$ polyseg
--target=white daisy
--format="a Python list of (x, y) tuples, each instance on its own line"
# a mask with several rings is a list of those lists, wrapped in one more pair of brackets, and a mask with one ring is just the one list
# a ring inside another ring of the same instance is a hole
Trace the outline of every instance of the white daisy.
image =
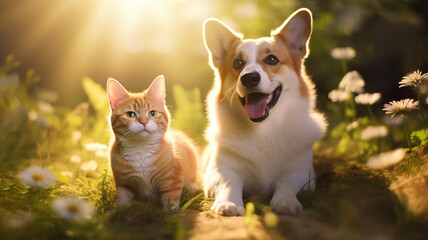
[(375, 169), (382, 169), (387, 168), (403, 160), (406, 156), (406, 152), (404, 148), (400, 148), (395, 150), (378, 154), (373, 156), (368, 159), (366, 164), (368, 168)]
[(71, 135), (71, 139), (73, 143), (73, 144), (77, 144), (82, 137), (82, 132), (80, 131), (74, 131)]
[(423, 73), (419, 70), (416, 71), (405, 76), (402, 79), (399, 83), (400, 84), (399, 88), (409, 86), (416, 86), (421, 85), (425, 82), (428, 81), (428, 73), (422, 74)]
[(39, 117), (37, 112), (33, 110), (31, 110), (28, 112), (28, 116), (29, 120), (34, 121), (36, 121), (38, 117)]
[(350, 131), (358, 127), (359, 126), (359, 122), (357, 121), (353, 121), (353, 122), (347, 125), (346, 130), (349, 131)]
[(394, 117), (396, 113), (403, 114), (404, 112), (408, 112), (413, 110), (418, 109), (418, 101), (414, 101), (413, 99), (412, 99), (409, 98), (398, 101), (393, 101), (387, 104), (384, 104), (384, 108), (383, 109), (386, 113), (387, 114), (392, 114), (391, 117)]
[(70, 161), (74, 163), (80, 163), (81, 162), (81, 158), (77, 155), (73, 155), (70, 157)]
[(381, 138), (387, 136), (388, 132), (388, 131), (387, 127), (383, 126), (369, 126), (362, 130), (361, 135), (361, 139), (364, 140), (368, 140), (376, 138)]
[(80, 169), (83, 171), (87, 172), (90, 171), (94, 171), (96, 170), (98, 165), (96, 161), (92, 160), (89, 161), (82, 164)]
[(52, 206), (56, 213), (63, 219), (68, 220), (72, 220), (77, 221), (86, 220), (92, 217), (93, 213), (93, 207), (86, 201), (78, 197), (72, 196), (67, 197), (59, 197), (54, 200)]
[(339, 88), (348, 91), (359, 93), (363, 92), (365, 84), (365, 83), (363, 79), (360, 74), (356, 71), (352, 71), (350, 72), (349, 72), (344, 76), (339, 84)]
[(349, 95), (350, 94), (346, 91), (345, 91), (338, 89), (334, 89), (336, 90), (333, 90), (328, 94), (328, 98), (333, 102), (342, 102), (348, 99)]
[(373, 94), (367, 93), (364, 93), (360, 94), (355, 97), (355, 101), (357, 104), (368, 105), (372, 105), (380, 100), (381, 96), (381, 94), (379, 93), (371, 93)]
[(332, 49), (331, 54), (331, 55), (334, 59), (343, 60), (348, 60), (353, 58), (356, 56), (356, 52), (354, 48), (350, 47), (345, 47), (343, 48), (336, 48)]
[(105, 158), (109, 156), (109, 152), (107, 151), (103, 151), (99, 150), (101, 151), (96, 151), (95, 154), (95, 156)]
[(50, 186), (53, 185), (56, 180), (56, 178), (54, 174), (50, 171), (45, 168), (38, 166), (30, 166), (23, 170), (20, 174), (22, 180), (27, 186), (39, 188), (45, 188)]
[(61, 171), (61, 174), (64, 176), (71, 178), (73, 177), (73, 173), (69, 171)]
[(107, 145), (95, 142), (93, 143), (89, 143), (85, 144), (85, 149), (89, 151), (95, 151), (93, 152), (107, 150)]
[(38, 107), (41, 112), (49, 114), (53, 114), (55, 110), (53, 106), (49, 103), (44, 101), (38, 101), (37, 104)]

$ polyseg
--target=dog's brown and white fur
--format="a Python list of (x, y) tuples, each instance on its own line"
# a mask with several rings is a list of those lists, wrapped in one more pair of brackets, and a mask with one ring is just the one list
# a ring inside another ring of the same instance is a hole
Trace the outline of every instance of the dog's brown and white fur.
[(224, 215), (243, 215), (243, 195), (259, 195), (269, 199), (272, 208), (276, 213), (293, 214), (301, 213), (302, 207), (296, 197), (297, 192), (303, 189), (315, 189), (312, 156), (312, 147), (314, 142), (321, 138), (326, 128), (325, 118), (314, 110), (315, 100), (315, 91), (312, 83), (306, 74), (303, 62), (309, 51), (308, 44), (312, 29), (312, 15), (308, 9), (300, 9), (293, 13), (270, 37), (243, 40), (241, 36), (216, 19), (207, 19), (204, 24), (204, 40), (210, 56), (210, 63), (217, 76), (207, 99), (209, 124), (206, 133), (206, 138), (209, 144), (203, 156), (207, 163), (204, 180), (205, 194), (210, 197), (216, 197), (212, 210)]

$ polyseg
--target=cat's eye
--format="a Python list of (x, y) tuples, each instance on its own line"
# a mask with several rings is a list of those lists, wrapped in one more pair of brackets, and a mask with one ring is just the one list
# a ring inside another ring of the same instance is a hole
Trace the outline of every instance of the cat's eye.
[(238, 57), (238, 58), (235, 59), (233, 63), (233, 67), (238, 70), (239, 69), (240, 69), (246, 64), (244, 60)]
[(128, 111), (127, 113), (126, 111), (126, 116), (130, 118), (135, 118), (136, 117), (136, 113), (132, 111)]
[(276, 65), (280, 62), (279, 61), (277, 57), (273, 55), (268, 55), (270, 56), (267, 56), (264, 60), (265, 63), (269, 65)]
[(150, 118), (151, 117), (155, 117), (157, 115), (157, 111), (153, 110), (152, 109), (149, 113)]

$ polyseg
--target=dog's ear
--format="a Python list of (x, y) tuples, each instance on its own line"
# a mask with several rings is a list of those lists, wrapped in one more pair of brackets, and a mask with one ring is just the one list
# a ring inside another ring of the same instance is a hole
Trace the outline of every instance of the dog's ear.
[(227, 51), (231, 49), (236, 42), (241, 40), (242, 36), (236, 33), (224, 24), (218, 19), (211, 18), (204, 21), (203, 32), (204, 42), (207, 49), (210, 55), (211, 62), (214, 67), (219, 68), (222, 64), (226, 55)]
[(308, 55), (308, 46), (309, 40), (312, 30), (312, 14), (310, 10), (305, 8), (301, 8), (296, 11), (278, 28), (271, 33), (274, 38), (279, 38), (287, 44), (287, 46), (292, 52), (296, 53), (299, 57), (303, 58)]
[(107, 92), (110, 105), (111, 109), (113, 110), (117, 108), (119, 102), (124, 99), (129, 97), (129, 95), (127, 91), (116, 79), (110, 78), (109, 78), (107, 82)]

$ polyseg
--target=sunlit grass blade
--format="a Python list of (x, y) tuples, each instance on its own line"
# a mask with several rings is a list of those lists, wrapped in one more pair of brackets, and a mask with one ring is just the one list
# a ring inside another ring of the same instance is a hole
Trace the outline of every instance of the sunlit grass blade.
[(193, 202), (200, 198), (205, 194), (203, 193), (201, 193), (192, 198), (184, 204), (182, 208), (181, 207), (181, 211), (185, 211)]

